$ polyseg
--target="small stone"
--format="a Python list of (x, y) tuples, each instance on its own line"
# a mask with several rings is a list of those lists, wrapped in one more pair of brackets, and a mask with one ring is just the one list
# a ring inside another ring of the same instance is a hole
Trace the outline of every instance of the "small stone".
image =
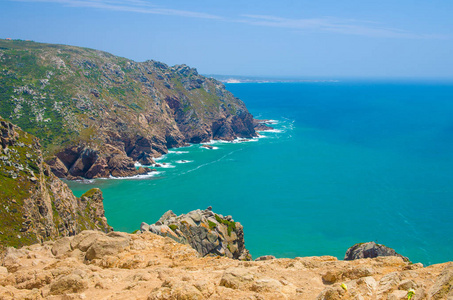
[(407, 298), (407, 291), (397, 290), (388, 295), (388, 300), (406, 300)]
[(323, 282), (331, 284), (337, 282), (341, 277), (341, 273), (332, 271), (329, 271), (322, 275), (322, 278)]
[(412, 280), (405, 280), (401, 282), (398, 287), (399, 290), (403, 290), (407, 291), (411, 289), (414, 290), (418, 288), (418, 285)]
[(265, 256), (261, 256), (255, 259), (255, 261), (263, 261), (276, 259), (276, 257), (272, 255), (263, 255)]

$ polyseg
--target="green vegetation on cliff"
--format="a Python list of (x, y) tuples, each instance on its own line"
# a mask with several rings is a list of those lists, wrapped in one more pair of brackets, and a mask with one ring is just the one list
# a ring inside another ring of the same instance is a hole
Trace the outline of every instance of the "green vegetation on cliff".
[(18, 247), (55, 238), (61, 236), (73, 235), (84, 229), (98, 229), (104, 231), (111, 230), (105, 219), (102, 200), (102, 194), (99, 189), (93, 189), (84, 194), (80, 199), (76, 198), (65, 184), (53, 175), (48, 165), (44, 163), (41, 151), (41, 147), (36, 138), (10, 123), (0, 118), (0, 249), (7, 246)]
[[(199, 143), (214, 139), (228, 139), (256, 136), (253, 119), (242, 102), (225, 89), (224, 85), (214, 79), (201, 76), (196, 70), (185, 65), (169, 66), (156, 61), (136, 62), (101, 51), (78, 47), (21, 41), (0, 40), (0, 115), (40, 139), (46, 161), (53, 161), (52, 170), (59, 176), (106, 177), (135, 175), (128, 157), (133, 160), (158, 156), (167, 152), (167, 148), (181, 146), (188, 142)], [(110, 160), (120, 153), (122, 158)]]

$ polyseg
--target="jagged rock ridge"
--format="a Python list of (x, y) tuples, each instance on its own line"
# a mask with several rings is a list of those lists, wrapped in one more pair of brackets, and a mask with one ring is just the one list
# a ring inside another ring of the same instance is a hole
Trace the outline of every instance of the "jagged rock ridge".
[(0, 247), (9, 246), (21, 246), (56, 238), (62, 236), (74, 235), (85, 229), (95, 229), (105, 231), (111, 230), (107, 223), (104, 213), (102, 193), (99, 189), (93, 189), (84, 194), (81, 198), (76, 198), (66, 184), (52, 174), (50, 168), (43, 160), (40, 145), (37, 138), (23, 131), (16, 126), (0, 118), (0, 130), (1, 134), (0, 157)]
[(251, 256), (245, 247), (243, 226), (239, 222), (235, 222), (231, 216), (223, 216), (212, 212), (212, 208), (209, 207), (205, 210), (195, 210), (188, 213), (178, 216), (171, 211), (166, 212), (155, 224), (149, 225), (143, 222), (140, 227), (141, 232), (151, 232), (165, 237), (166, 236), (171, 238), (178, 242), (189, 245), (196, 250), (203, 256), (209, 255), (214, 256), (218, 255), (241, 260), (251, 260)]
[(152, 159), (166, 153), (168, 148), (181, 146), (187, 143), (199, 143), (214, 139), (232, 140), (237, 137), (249, 138), (257, 135), (254, 129), (256, 124), (242, 101), (233, 96), (220, 81), (199, 75), (196, 70), (185, 65), (169, 66), (156, 61), (136, 62), (104, 52), (91, 49), (61, 45), (44, 44), (32, 42), (0, 40), (0, 115), (39, 137), (46, 151), (46, 159), (56, 176), (69, 178), (80, 177), (93, 178), (113, 176), (129, 176), (148, 172), (148, 169), (135, 170), (134, 161), (151, 165)]

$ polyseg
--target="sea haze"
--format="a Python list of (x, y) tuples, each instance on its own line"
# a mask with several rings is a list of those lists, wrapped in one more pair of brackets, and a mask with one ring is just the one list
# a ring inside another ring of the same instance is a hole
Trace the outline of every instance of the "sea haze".
[(429, 264), (451, 261), (453, 251), (453, 91), (453, 84), (386, 82), (361, 82), (240, 83), (228, 84), (227, 88), (244, 101), (254, 117), (276, 120), (275, 131), (263, 133), (260, 139), (235, 143), (214, 142), (212, 150), (196, 146), (174, 149), (159, 161), (168, 163), (155, 176), (141, 179), (95, 180), (88, 183), (71, 182), (70, 186), (78, 197), (91, 187), (99, 187), (104, 191), (106, 215), (110, 224), (117, 230), (132, 232), (139, 228), (141, 222), (154, 223), (167, 209), (179, 214), (212, 206), (215, 212), (232, 216), (244, 225), (246, 246), (254, 257), (270, 254), (280, 257), (332, 255), (342, 259), (347, 248), (358, 242), (376, 241), (393, 248), (413, 261)]

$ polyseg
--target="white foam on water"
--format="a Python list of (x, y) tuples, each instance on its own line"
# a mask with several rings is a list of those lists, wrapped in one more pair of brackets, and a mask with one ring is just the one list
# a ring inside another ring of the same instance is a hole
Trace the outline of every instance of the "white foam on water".
[(175, 162), (179, 164), (190, 163), (194, 161), (192, 160), (179, 160)]
[(111, 175), (110, 176), (109, 178), (98, 178), (101, 179), (105, 179), (103, 180), (110, 179), (120, 180), (137, 179), (144, 179), (154, 177), (162, 172), (150, 172), (152, 173), (145, 174), (141, 174), (133, 176), (123, 177), (115, 177)]
[(261, 124), (268, 124), (270, 125), (277, 124), (280, 122), (277, 120), (269, 119), (271, 120), (266, 120), (258, 122)]
[(94, 183), (95, 181), (95, 179), (87, 179), (83, 178), (85, 179), (81, 179), (73, 180), (73, 181), (81, 183), (86, 184)]
[(166, 155), (165, 154), (161, 156), (156, 158), (153, 157), (154, 162), (155, 161), (159, 161), (164, 159)]
[(209, 148), (207, 147), (202, 146), (207, 144), (202, 144), (204, 145), (200, 146), (201, 149), (214, 150), (220, 149), (218, 147), (214, 146), (212, 146), (212, 143)]
[(260, 132), (264, 132), (277, 133), (279, 133), (284, 132), (282, 130), (276, 129), (272, 129), (270, 130), (265, 130)]
[(182, 154), (189, 153), (189, 151), (180, 151), (174, 150), (170, 150), (169, 149), (168, 154)]

